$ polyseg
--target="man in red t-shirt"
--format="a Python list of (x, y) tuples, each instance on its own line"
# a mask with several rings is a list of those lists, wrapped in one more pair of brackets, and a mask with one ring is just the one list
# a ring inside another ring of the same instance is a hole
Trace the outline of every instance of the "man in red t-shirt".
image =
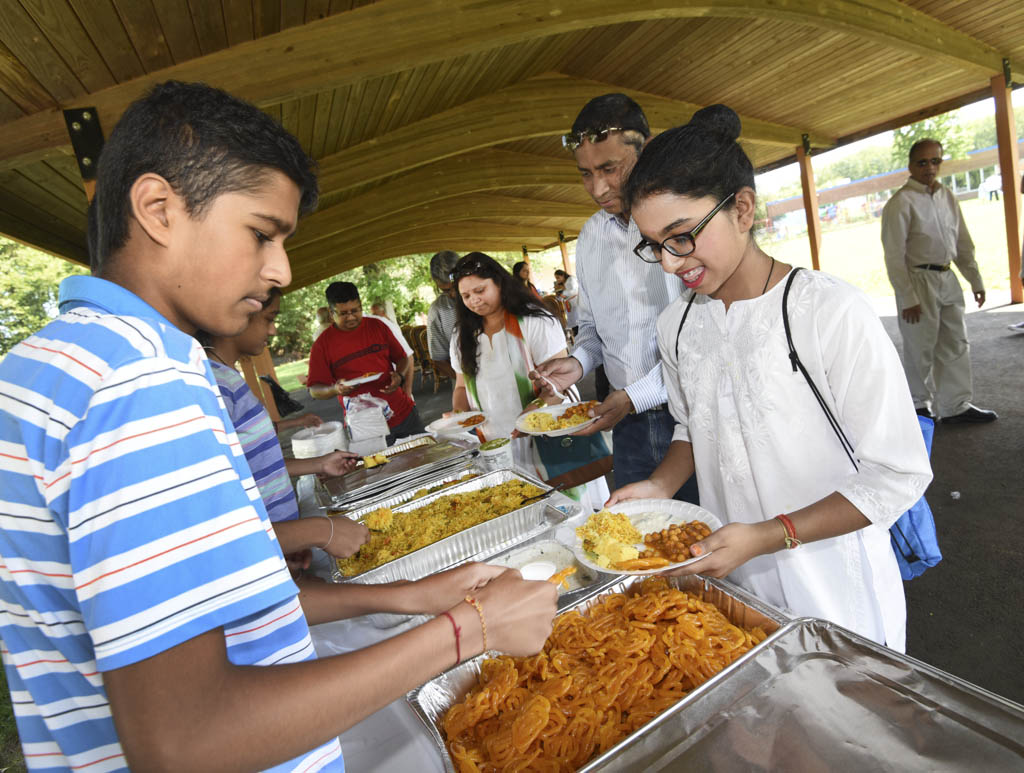
[[(412, 396), (413, 376), (413, 361), (385, 324), (379, 320), (363, 317), (360, 297), (356, 286), (348, 282), (333, 282), (325, 291), (334, 322), (314, 342), (309, 359), (307, 383), (313, 398), (328, 399), (337, 396), (340, 403), (344, 395), (368, 393), (387, 401), (392, 411), (388, 423), (390, 432), (387, 438), (388, 445), (398, 438), (425, 432)], [(378, 379), (354, 386), (344, 383), (372, 373), (381, 373)]]

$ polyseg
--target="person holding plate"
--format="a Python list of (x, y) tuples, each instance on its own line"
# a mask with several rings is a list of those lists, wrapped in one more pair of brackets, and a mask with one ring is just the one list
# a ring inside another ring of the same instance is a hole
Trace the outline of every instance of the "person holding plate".
[[(450, 345), (451, 362), (457, 376), (453, 396), (453, 412), (481, 410), (488, 419), (478, 428), (485, 440), (513, 435), (518, 417), (526, 410), (541, 404), (528, 376), (535, 363), (566, 355), (565, 337), (560, 324), (530, 292), (493, 258), (480, 252), (472, 252), (463, 257), (452, 272), (452, 279), (456, 286), (456, 324)], [(515, 464), (520, 469), (547, 480), (546, 466), (537, 446), (530, 437), (515, 436), (512, 442)], [(596, 485), (592, 484), (595, 501), (602, 502), (608, 490), (601, 479)], [(552, 405), (560, 401), (553, 397), (548, 399)]]
[[(667, 131), (649, 142), (628, 180), (625, 196), (642, 237), (635, 247), (636, 256), (680, 277), (688, 290), (659, 316), (657, 336), (670, 410), (677, 423), (668, 454), (649, 478), (615, 491), (608, 504), (639, 498), (668, 498), (695, 471), (703, 505), (726, 525), (691, 547), (691, 554), (706, 557), (681, 571), (731, 579), (766, 601), (801, 615), (828, 619), (899, 651), (905, 647), (906, 611), (903, 586), (887, 529), (922, 496), (932, 477), (928, 455), (897, 352), (864, 294), (844, 282), (823, 272), (793, 269), (763, 252), (753, 237), (756, 198), (752, 163), (737, 142), (741, 124), (733, 110), (719, 104), (698, 111), (687, 125)], [(789, 336), (803, 371), (790, 353)]]
[[(389, 446), (398, 438), (425, 432), (413, 398), (413, 359), (382, 321), (363, 316), (360, 296), (356, 286), (348, 282), (334, 282), (326, 288), (326, 297), (334, 318), (334, 324), (318, 337), (310, 353), (307, 382), (311, 396), (318, 399), (337, 398), (341, 403), (345, 395), (366, 393), (386, 400), (391, 410), (391, 415), (387, 417), (389, 432), (387, 439)], [(357, 384), (351, 384), (373, 373), (381, 374), (377, 379)]]

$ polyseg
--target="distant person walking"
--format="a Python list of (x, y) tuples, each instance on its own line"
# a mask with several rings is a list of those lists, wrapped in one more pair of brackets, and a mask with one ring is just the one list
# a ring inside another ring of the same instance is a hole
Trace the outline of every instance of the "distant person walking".
[(899, 326), (904, 345), (904, 366), (917, 413), (949, 423), (985, 423), (997, 420), (997, 413), (973, 406), (972, 376), (964, 315), (965, 307), (961, 285), (949, 265), (954, 263), (971, 286), (979, 308), (986, 302), (984, 285), (974, 255), (975, 249), (955, 195), (938, 181), (943, 151), (940, 141), (925, 138), (915, 143), (909, 151), (909, 180), (886, 204), (882, 213), (881, 235), (887, 271), (896, 296)]

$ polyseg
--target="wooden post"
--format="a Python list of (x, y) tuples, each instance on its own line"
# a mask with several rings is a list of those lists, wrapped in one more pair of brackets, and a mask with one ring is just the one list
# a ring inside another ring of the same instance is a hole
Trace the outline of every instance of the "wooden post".
[(239, 362), (247, 384), (266, 409), (272, 421), (276, 423), (281, 419), (269, 387), (264, 388), (264, 384), (258, 376), (263, 375), (273, 375), (273, 367), (271, 359), (269, 374), (265, 369), (264, 357), (270, 359), (269, 351), (265, 350), (262, 354), (255, 358), (243, 356)]
[(523, 244), (522, 247), (522, 251), (523, 261), (530, 265), (530, 259), (528, 251), (527, 245)]
[(574, 273), (572, 263), (569, 257), (567, 246), (563, 231), (558, 231), (558, 242), (561, 253), (564, 271), (571, 275)]
[(994, 100), (999, 163), (1001, 173), (1010, 280), (1011, 303), (1021, 303), (1024, 299), (1020, 275), (1021, 271), (1021, 175), (1018, 140), (1007, 73), (1009, 69), (1008, 62), (1004, 58), (1004, 73), (993, 77), (990, 81)]
[(796, 153), (799, 164), (804, 206), (808, 229), (808, 236), (810, 243), (813, 270), (820, 270), (819, 256), (821, 247), (821, 226), (818, 209), (818, 201), (810, 155), (810, 145), (808, 135), (804, 134), (802, 146), (796, 146)]

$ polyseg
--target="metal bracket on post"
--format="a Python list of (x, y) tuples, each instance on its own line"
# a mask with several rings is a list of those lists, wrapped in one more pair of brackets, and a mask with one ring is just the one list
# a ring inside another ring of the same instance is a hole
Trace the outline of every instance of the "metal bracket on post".
[(558, 232), (558, 240), (560, 244), (564, 244), (565, 242), (564, 232), (560, 229)]
[(99, 156), (104, 144), (104, 138), (96, 109), (91, 107), (64, 110), (63, 113), (74, 153), (76, 158), (83, 181), (87, 182), (95, 180), (97, 172), (97, 164)]
[(524, 259), (528, 261), (529, 258), (527, 245), (523, 244), (525, 245), (522, 245), (522, 252)]
[(802, 145), (805, 155), (810, 156), (811, 154), (811, 147), (808, 134), (804, 132), (801, 136)]
[(1009, 59), (1004, 57), (1002, 60), (1002, 66), (1005, 86), (1008, 88), (1012, 88), (1012, 73)]

